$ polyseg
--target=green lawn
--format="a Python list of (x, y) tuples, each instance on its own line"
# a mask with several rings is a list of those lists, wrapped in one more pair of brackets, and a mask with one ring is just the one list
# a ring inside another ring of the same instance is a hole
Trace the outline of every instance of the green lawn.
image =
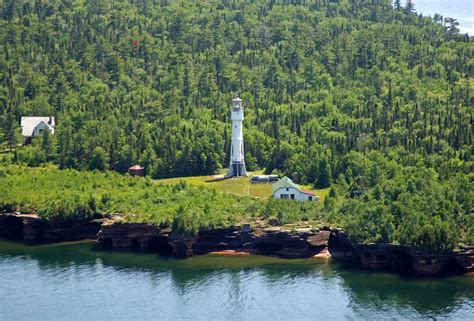
[[(260, 170), (259, 172), (250, 172), (248, 177), (234, 178), (211, 182), (206, 182), (213, 178), (213, 176), (200, 176), (176, 178), (156, 180), (159, 182), (169, 184), (175, 184), (181, 180), (185, 181), (189, 184), (195, 186), (203, 186), (209, 188), (213, 188), (220, 191), (240, 196), (248, 196), (258, 198), (262, 200), (265, 200), (271, 197), (272, 193), (272, 184), (250, 184), (250, 176), (262, 174)], [(302, 189), (310, 190), (320, 197), (320, 201), (323, 202), (325, 197), (329, 194), (329, 188), (325, 189), (315, 189), (310, 186), (301, 185)]]

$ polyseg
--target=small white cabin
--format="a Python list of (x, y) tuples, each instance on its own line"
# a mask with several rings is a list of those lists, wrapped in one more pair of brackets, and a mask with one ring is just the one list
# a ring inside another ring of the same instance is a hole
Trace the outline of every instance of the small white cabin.
[(55, 121), (55, 117), (22, 117), (21, 120), (22, 135), (27, 138), (35, 137), (36, 136), (42, 134), (45, 130), (49, 130), (53, 135), (54, 133)]
[(285, 176), (277, 182), (272, 186), (273, 192), (273, 197), (277, 199), (288, 199), (302, 201), (312, 201), (319, 200), (319, 197), (310, 191), (304, 190), (297, 184), (296, 184), (289, 178)]

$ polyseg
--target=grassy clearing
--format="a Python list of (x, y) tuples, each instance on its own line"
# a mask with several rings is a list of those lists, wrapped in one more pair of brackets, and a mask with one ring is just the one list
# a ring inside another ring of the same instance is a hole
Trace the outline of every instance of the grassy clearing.
[[(234, 178), (211, 182), (207, 182), (215, 176), (200, 176), (176, 178), (156, 180), (160, 183), (171, 184), (175, 184), (183, 180), (193, 186), (202, 186), (215, 189), (219, 191), (239, 196), (246, 196), (266, 200), (270, 198), (272, 194), (272, 184), (253, 184), (249, 181), (251, 176), (261, 174), (261, 171), (257, 172), (249, 172), (250, 177)], [(301, 185), (302, 188), (314, 192), (320, 199), (322, 203), (329, 192), (329, 188), (325, 189), (315, 189), (310, 186), (305, 185)]]

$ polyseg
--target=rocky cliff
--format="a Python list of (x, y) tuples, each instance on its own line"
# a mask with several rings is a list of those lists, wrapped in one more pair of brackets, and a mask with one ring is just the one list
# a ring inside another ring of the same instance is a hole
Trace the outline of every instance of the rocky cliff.
[(150, 224), (123, 223), (110, 219), (87, 221), (49, 222), (34, 215), (10, 214), (0, 214), (0, 238), (35, 243), (57, 242), (90, 239), (96, 239), (100, 246), (110, 249), (122, 249), (185, 257), (215, 252), (228, 253), (243, 253), (269, 255), (287, 258), (331, 257), (336, 261), (359, 265), (366, 269), (430, 275), (440, 275), (452, 273), (474, 273), (474, 246), (463, 247), (448, 253), (430, 253), (418, 251), (407, 246), (391, 244), (353, 244), (341, 229), (322, 228), (318, 229), (305, 228), (291, 229), (275, 226), (268, 227), (258, 226), (252, 228), (249, 224), (223, 229), (201, 231), (194, 236), (173, 233), (170, 229), (162, 229)]
[(175, 234), (168, 230), (163, 230), (147, 224), (104, 224), (97, 240), (99, 244), (111, 248), (116, 248), (158, 252), (167, 255), (181, 256), (185, 257), (215, 252), (227, 253), (231, 252), (270, 255), (286, 258), (307, 258), (317, 256), (323, 256), (327, 252), (334, 260), (358, 265), (371, 270), (382, 270), (403, 273), (413, 273), (428, 275), (438, 275), (451, 273), (472, 272), (474, 264), (474, 248), (470, 247), (459, 249), (455, 252), (445, 253), (429, 253), (417, 251), (407, 246), (392, 244), (355, 244), (351, 242), (346, 234), (339, 229), (322, 228), (318, 229), (301, 229), (289, 230), (279, 227), (258, 227), (252, 229), (247, 225), (224, 229), (201, 231), (198, 235), (194, 236)]
[(98, 243), (108, 248), (133, 249), (158, 252), (162, 254), (166, 254), (186, 257), (220, 251), (227, 251), (231, 250), (256, 254), (273, 255), (286, 258), (293, 258), (312, 257), (327, 248), (330, 235), (330, 231), (324, 231), (305, 229), (290, 231), (275, 227), (248, 229), (241, 227), (236, 227), (225, 229), (218, 229), (200, 232), (195, 236), (176, 234), (167, 229), (161, 230), (147, 224), (125, 224), (115, 223), (113, 224), (104, 224), (98, 236)]
[(33, 244), (83, 240), (86, 239), (96, 239), (98, 233), (102, 222), (100, 220), (92, 221), (81, 221), (51, 222), (45, 220), (34, 214), (0, 214), (0, 238), (11, 240), (21, 241)]
[(461, 248), (453, 252), (441, 253), (434, 253), (422, 251), (407, 246), (395, 244), (359, 244), (350, 242), (348, 237), (342, 230), (335, 233), (333, 231), (329, 244), (329, 251), (333, 259), (340, 261), (360, 264), (364, 269), (390, 271), (400, 273), (415, 273), (421, 275), (440, 275), (473, 272), (474, 264), (474, 247), (467, 247)]
[(180, 256), (184, 257), (215, 252), (228, 253), (244, 253), (278, 256), (284, 258), (305, 258), (329, 255), (334, 260), (358, 265), (371, 270), (382, 270), (403, 273), (414, 273), (424, 275), (440, 275), (452, 273), (472, 272), (474, 264), (474, 248), (465, 248), (449, 253), (430, 253), (418, 251), (407, 246), (391, 244), (353, 244), (344, 232), (339, 229), (322, 228), (318, 229), (301, 229), (287, 230), (281, 227), (257, 227), (252, 229), (247, 225), (224, 229), (201, 231), (198, 235), (194, 236), (175, 234), (168, 230), (162, 230), (146, 224), (125, 224), (116, 223), (103, 225), (97, 242), (105, 247), (157, 252), (166, 255)]

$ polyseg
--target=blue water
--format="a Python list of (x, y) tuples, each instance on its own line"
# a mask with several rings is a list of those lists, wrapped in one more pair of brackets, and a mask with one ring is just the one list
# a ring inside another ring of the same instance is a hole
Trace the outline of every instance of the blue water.
[(415, 8), (418, 13), (421, 13), (426, 16), (433, 16), (436, 12), (445, 18), (448, 17), (456, 18), (460, 24), (459, 28), (462, 33), (469, 33), (469, 35), (474, 36), (474, 0), (414, 0)]
[(373, 273), (341, 266), (322, 260), (287, 260), (258, 256), (239, 257), (203, 256), (183, 260), (164, 258), (154, 255), (98, 251), (94, 249), (92, 243), (64, 244), (31, 247), (0, 241), (0, 320), (16, 321), (29, 320), (223, 320), (341, 320), (436, 319), (468, 320), (474, 316), (474, 278), (462, 276), (437, 279), (408, 279), (385, 273)]

